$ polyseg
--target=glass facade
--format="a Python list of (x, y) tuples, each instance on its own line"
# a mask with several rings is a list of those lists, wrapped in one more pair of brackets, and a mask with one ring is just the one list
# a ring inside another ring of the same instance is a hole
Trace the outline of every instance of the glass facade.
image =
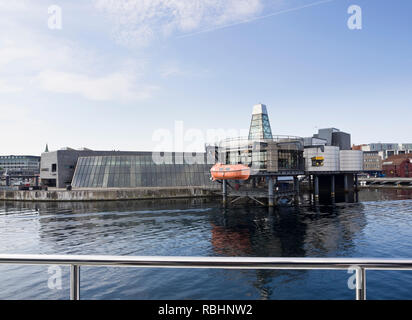
[[(269, 157), (268, 152), (263, 146), (262, 149), (258, 152), (250, 150), (233, 150), (225, 151), (226, 155), (221, 156), (221, 159), (226, 159), (223, 164), (232, 164), (230, 165), (241, 164), (246, 165), (250, 167), (253, 164), (254, 169), (259, 169), (265, 172), (268, 165)], [(304, 170), (304, 165), (303, 150), (295, 150), (279, 149), (281, 150), (276, 150), (277, 154), (278, 167), (278, 171), (286, 170)]]
[(278, 166), (279, 170), (303, 170), (304, 168), (303, 151), (297, 150), (279, 150), (278, 153)]
[(72, 183), (72, 187), (83, 188), (124, 188), (147, 187), (217, 186), (217, 183), (210, 180), (210, 170), (213, 164), (207, 164), (206, 160), (201, 164), (177, 164), (184, 161), (174, 161), (170, 164), (156, 164), (153, 160), (152, 155), (137, 155), (133, 156), (103, 156), (81, 157), (78, 160)]
[(259, 139), (272, 139), (272, 133), (270, 124), (269, 119), (267, 114), (262, 113), (260, 114), (256, 114), (252, 115), (252, 117), (249, 134), (249, 138), (250, 140)]

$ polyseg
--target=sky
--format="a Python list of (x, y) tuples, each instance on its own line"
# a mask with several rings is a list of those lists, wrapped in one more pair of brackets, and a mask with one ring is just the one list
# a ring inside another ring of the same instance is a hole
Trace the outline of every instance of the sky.
[[(88, 0), (0, 0), (0, 155), (40, 154), (48, 143), (50, 151), (66, 147), (100, 150), (128, 150), (202, 151), (205, 144), (230, 136), (247, 135), (253, 104), (266, 103), (274, 135), (312, 136), (319, 128), (334, 127), (350, 133), (354, 144), (378, 142), (412, 143), (412, 18), (412, 2), (407, 0)], [(353, 30), (348, 27), (348, 9), (352, 4), (362, 8), (362, 28)]]

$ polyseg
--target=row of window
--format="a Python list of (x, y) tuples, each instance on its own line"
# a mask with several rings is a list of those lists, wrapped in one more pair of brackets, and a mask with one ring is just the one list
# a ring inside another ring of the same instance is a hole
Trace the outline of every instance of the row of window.
[(33, 160), (34, 157), (37, 160), (35, 161), (40, 161), (40, 158), (35, 157), (19, 156), (0, 156), (0, 161), (2, 161), (4, 159), (22, 159)]
[[(241, 164), (250, 165), (253, 163), (255, 168), (267, 169), (268, 158), (267, 151), (263, 150), (264, 151), (245, 154), (236, 152), (228, 152), (226, 159), (226, 164)], [(300, 170), (304, 167), (303, 152), (294, 150), (278, 150), (278, 166), (279, 170)]]

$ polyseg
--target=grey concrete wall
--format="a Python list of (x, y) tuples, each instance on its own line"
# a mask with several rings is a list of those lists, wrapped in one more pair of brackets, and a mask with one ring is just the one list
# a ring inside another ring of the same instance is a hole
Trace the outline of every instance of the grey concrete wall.
[(48, 179), (56, 179), (56, 186), (57, 184), (57, 178), (58, 180), (57, 171), (52, 173), (52, 164), (57, 164), (58, 155), (57, 151), (53, 151), (55, 152), (42, 153), (41, 157), (40, 168), (40, 178), (41, 180)]
[(23, 201), (102, 201), (125, 200), (152, 199), (182, 198), (205, 197), (209, 197), (216, 196), (218, 189), (214, 188), (192, 187), (177, 187), (173, 188), (146, 188), (124, 189), (110, 189), (78, 190), (68, 191), (64, 190), (38, 191), (8, 191), (0, 190), (0, 200)]

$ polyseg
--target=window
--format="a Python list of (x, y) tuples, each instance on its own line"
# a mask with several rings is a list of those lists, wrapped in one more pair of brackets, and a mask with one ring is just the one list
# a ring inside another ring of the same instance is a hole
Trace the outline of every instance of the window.
[(57, 170), (57, 164), (52, 164), (51, 172), (52, 170), (52, 172), (56, 172)]

